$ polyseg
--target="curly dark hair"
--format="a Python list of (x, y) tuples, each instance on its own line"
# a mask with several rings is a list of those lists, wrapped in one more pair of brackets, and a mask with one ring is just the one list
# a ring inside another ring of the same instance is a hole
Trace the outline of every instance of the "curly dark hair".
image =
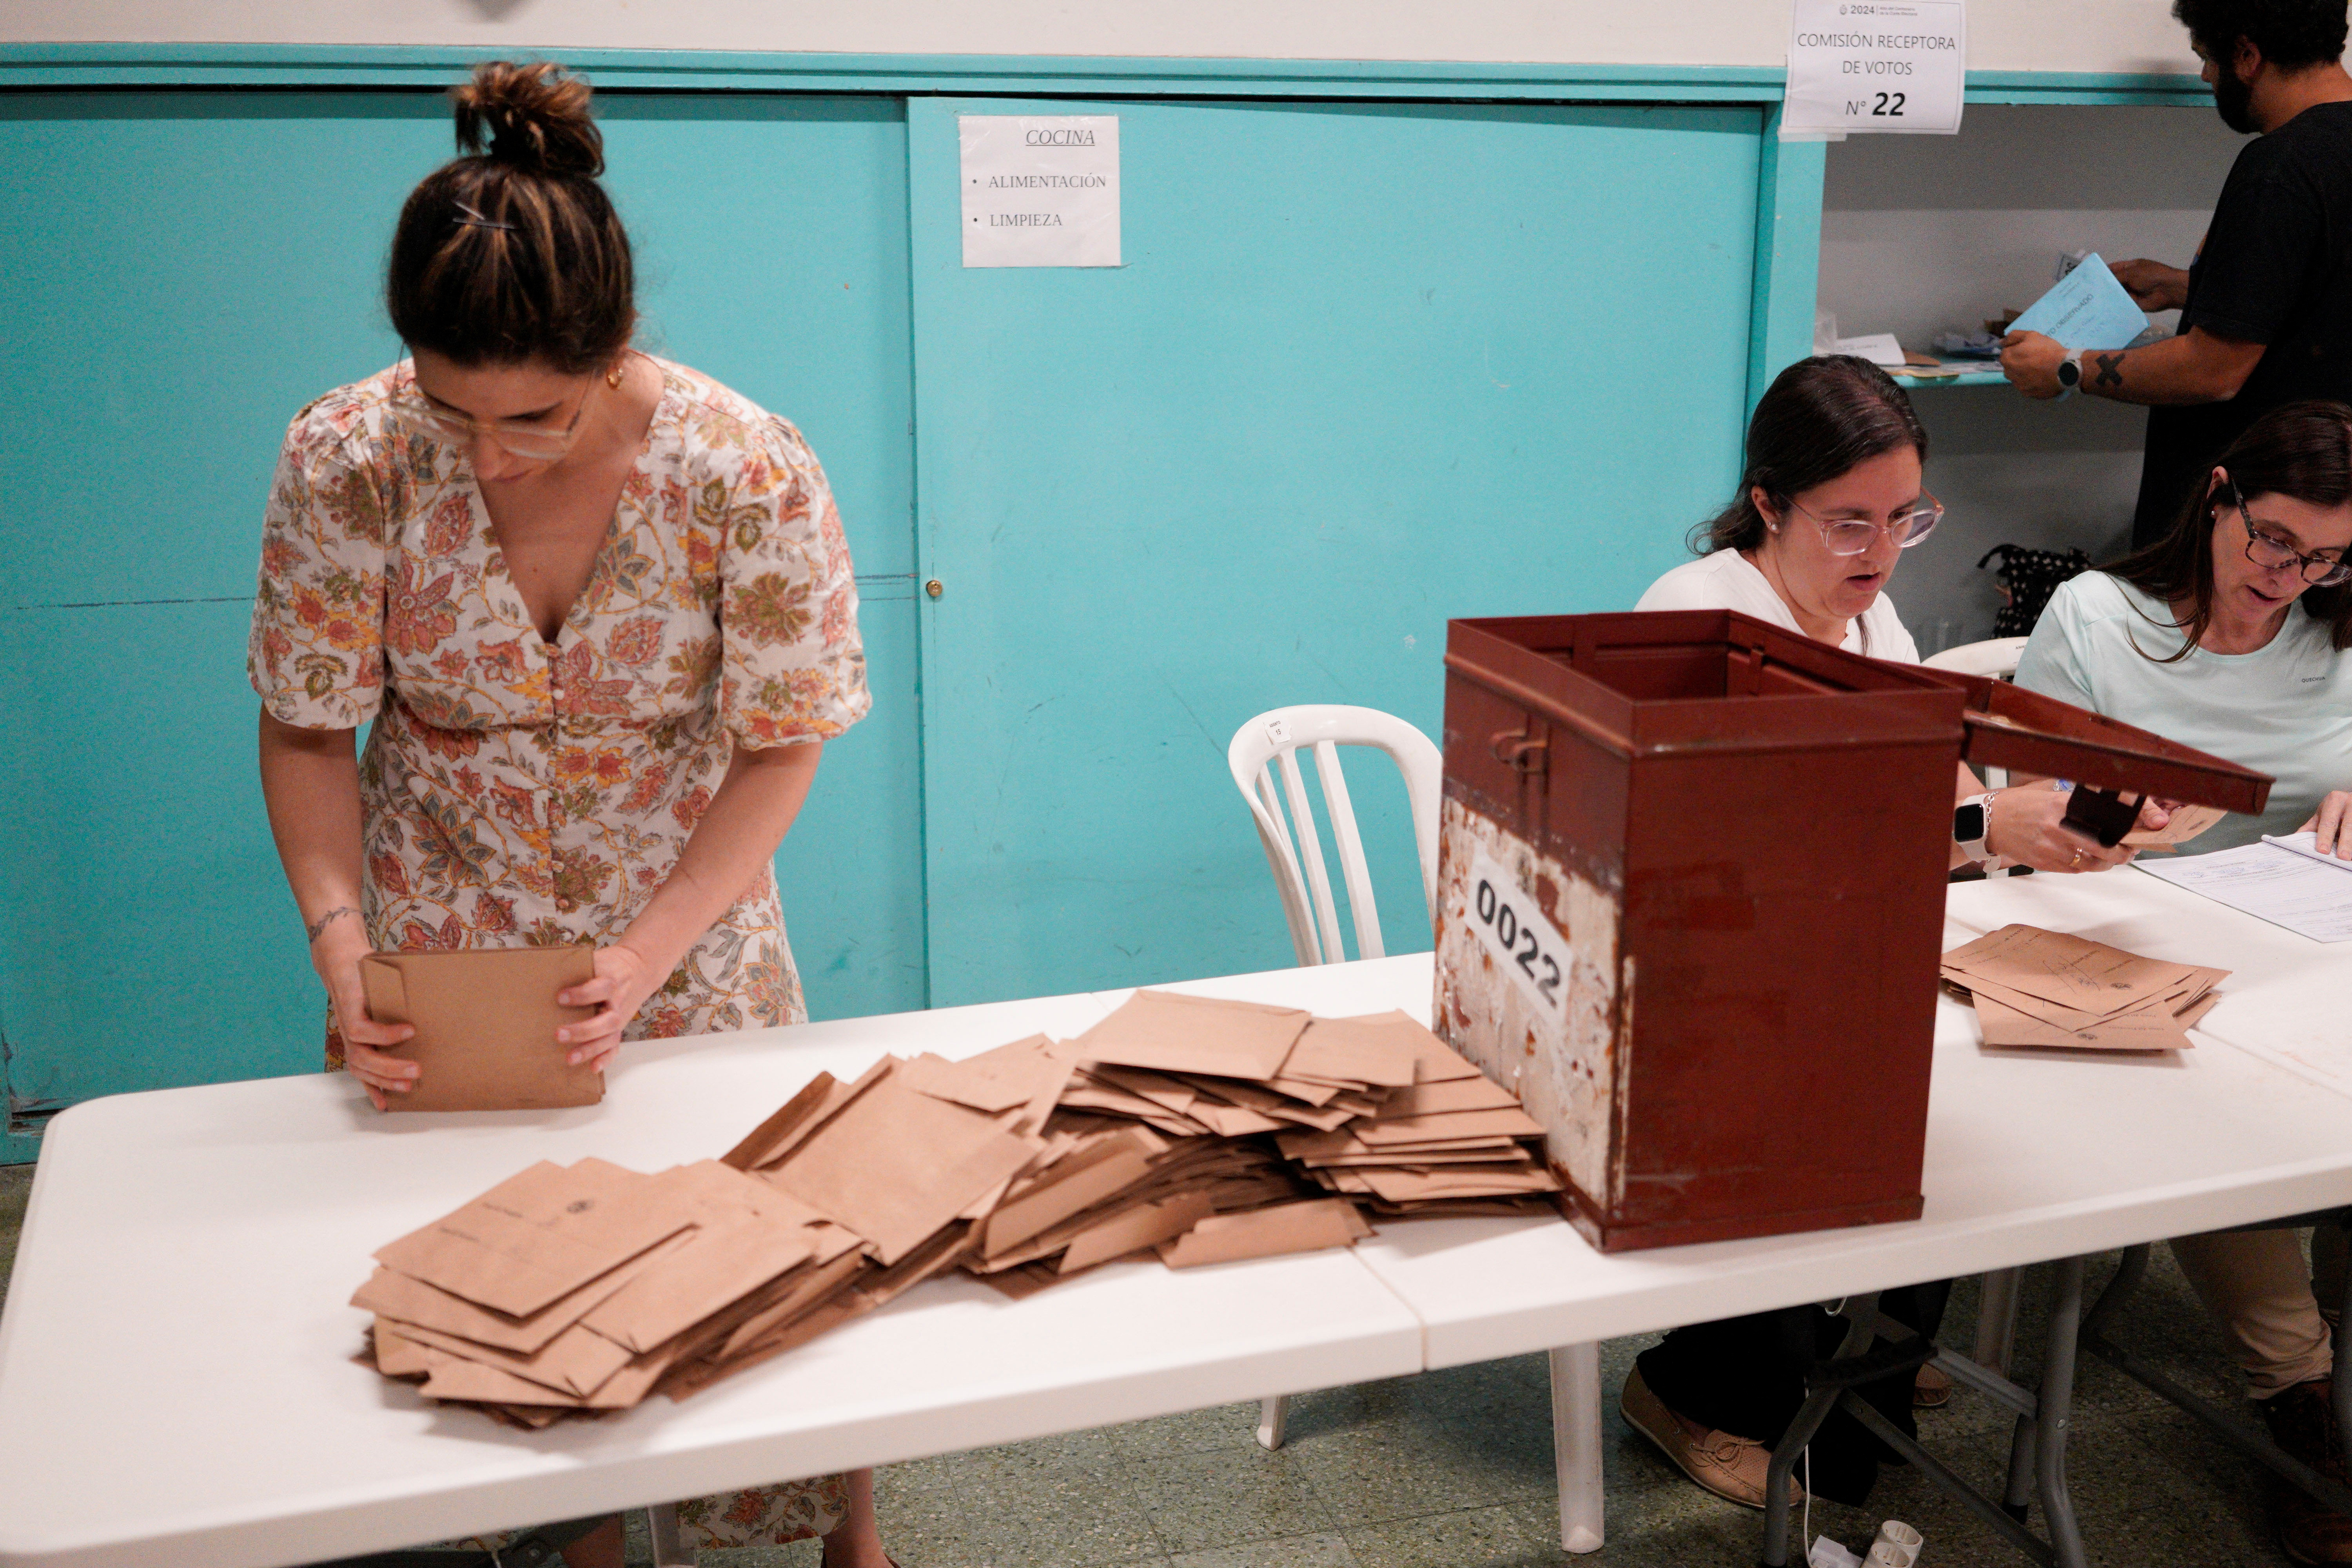
[(2347, 31), (2347, 0), (2174, 0), (2172, 13), (2208, 56), (2227, 66), (2241, 37), (2252, 43), (2268, 62), (2288, 71), (2339, 60), (2345, 51)]

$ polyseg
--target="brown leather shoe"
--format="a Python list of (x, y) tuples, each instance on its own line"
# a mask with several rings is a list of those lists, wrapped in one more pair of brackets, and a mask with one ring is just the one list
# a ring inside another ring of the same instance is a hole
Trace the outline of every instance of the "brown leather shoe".
[[(1742, 1506), (1760, 1510), (1764, 1507), (1771, 1451), (1765, 1444), (1718, 1431), (1708, 1431), (1702, 1438), (1690, 1436), (1668, 1407), (1648, 1388), (1637, 1368), (1629, 1373), (1621, 1392), (1621, 1412), (1629, 1426), (1651, 1440), (1673, 1462), (1701, 1488)], [(1791, 1475), (1789, 1483), (1790, 1503), (1801, 1502), (1802, 1489)]]
[(1954, 1389), (1953, 1379), (1932, 1364), (1923, 1364), (1916, 1372), (1913, 1400), (1914, 1407), (1919, 1409), (1941, 1408), (1950, 1403)]
[[(2299, 1384), (2259, 1403), (2273, 1440), (2290, 1455), (2333, 1479), (2343, 1480), (2347, 1473), (2334, 1416), (2331, 1378), (2324, 1377)], [(2352, 1516), (2335, 1511), (2274, 1475), (2265, 1474), (2270, 1517), (2285, 1555), (2298, 1564), (2352, 1564)]]

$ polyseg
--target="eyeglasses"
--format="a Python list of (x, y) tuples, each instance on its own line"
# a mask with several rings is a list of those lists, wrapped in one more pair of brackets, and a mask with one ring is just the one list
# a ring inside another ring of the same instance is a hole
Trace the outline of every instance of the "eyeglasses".
[(2294, 569), (2305, 584), (2315, 586), (2331, 586), (2352, 580), (2352, 564), (2327, 556), (2300, 553), (2285, 542), (2258, 531), (2233, 480), (2229, 482), (2230, 502), (2238, 510), (2248, 536), (2246, 557), (2257, 566), (2269, 570)]
[(595, 377), (583, 379), (583, 391), (571, 421), (560, 430), (531, 422), (514, 420), (478, 421), (437, 405), (410, 384), (388, 399), (387, 413), (414, 433), (434, 439), (467, 444), (478, 436), (487, 436), (514, 457), (528, 459), (551, 459), (563, 457), (574, 440)]
[(1912, 510), (1882, 523), (1864, 519), (1822, 519), (1790, 498), (1784, 504), (1814, 521), (1821, 528), (1828, 550), (1833, 554), (1849, 557), (1869, 551), (1883, 531), (1900, 548), (1907, 549), (1921, 542), (1933, 531), (1944, 514), (1943, 507), (1932, 495), (1923, 492)]

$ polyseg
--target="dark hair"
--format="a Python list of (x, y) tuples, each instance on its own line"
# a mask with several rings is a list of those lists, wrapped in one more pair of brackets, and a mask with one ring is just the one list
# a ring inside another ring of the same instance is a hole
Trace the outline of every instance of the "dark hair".
[(596, 177), (604, 169), (602, 138), (589, 114), (589, 84), (551, 63), (485, 62), (452, 91), (459, 157), (425, 177), (404, 202), (391, 247), (384, 293), (393, 327), (412, 349), (427, 349), (466, 365), (541, 361), (569, 375), (607, 367), (625, 350), (635, 323), (632, 252), (626, 231)]
[(2346, 0), (2173, 0), (2172, 16), (2188, 28), (2192, 39), (2227, 72), (2239, 38), (2252, 42), (2264, 60), (2287, 71), (2338, 60), (2345, 51), (2347, 29)]
[[(2336, 508), (2352, 501), (2352, 405), (2312, 399), (2282, 405), (2262, 416), (2214, 461), (2227, 472), (2239, 498), (2249, 502), (2260, 495), (2279, 494), (2316, 507)], [(2175, 663), (2195, 649), (2212, 619), (2215, 585), (2210, 539), (2221, 511), (2203, 474), (2168, 534), (2106, 568), (2107, 572), (2168, 605), (2190, 605), (2186, 618), (2165, 622), (2183, 634), (2182, 647), (2163, 660), (2139, 650), (2157, 663)], [(2308, 615), (2330, 625), (2332, 646), (2339, 651), (2352, 647), (2352, 584), (2304, 590), (2298, 601)]]
[(1746, 438), (1746, 465), (1736, 500), (1717, 517), (1693, 529), (1688, 544), (1696, 554), (1759, 548), (1767, 534), (1767, 522), (1753, 502), (1753, 491), (1759, 489), (1783, 507), (1795, 494), (1836, 479), (1867, 459), (1906, 446), (1925, 463), (1928, 440), (1906, 393), (1882, 369), (1856, 356), (1832, 355), (1805, 358), (1781, 372), (1759, 401), (1751, 418)]

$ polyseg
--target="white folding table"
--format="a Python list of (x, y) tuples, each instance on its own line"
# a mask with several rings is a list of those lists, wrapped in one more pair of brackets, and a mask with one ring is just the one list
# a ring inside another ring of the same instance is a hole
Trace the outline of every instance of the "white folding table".
[[(2179, 1062), (1982, 1052), (1965, 1009), (1941, 1010), (1922, 1221), (1602, 1257), (1558, 1221), (1423, 1221), (1389, 1226), (1354, 1249), (1177, 1272), (1125, 1263), (1015, 1304), (961, 1277), (927, 1283), (882, 1311), (677, 1405), (661, 1399), (614, 1419), (520, 1434), (429, 1403), (351, 1362), (365, 1317), (341, 1303), (368, 1270), (367, 1252), (534, 1160), (596, 1154), (644, 1170), (719, 1152), (819, 1069), (855, 1073), (882, 1050), (966, 1056), (1030, 1033), (1076, 1034), (1125, 994), (1071, 996), (631, 1047), (604, 1106), (547, 1116), (377, 1116), (344, 1078), (313, 1076), (111, 1098), (68, 1110), (48, 1130), (0, 1338), (0, 1568), (267, 1568), (1288, 1392), (1347, 1384), (2027, 1262), (2352, 1203), (2352, 1146), (2319, 1006), (2324, 950), (2134, 872), (2089, 879), (2033, 878), (1955, 888), (1953, 941), (2016, 919), (2240, 971)], [(1429, 1006), (1430, 958), (1421, 955), (1181, 985), (1338, 1014)], [(1598, 1457), (1564, 1475), (1564, 1503), (1598, 1520)], [(2311, 1022), (2288, 1054), (2264, 1041), (2269, 1011)]]

